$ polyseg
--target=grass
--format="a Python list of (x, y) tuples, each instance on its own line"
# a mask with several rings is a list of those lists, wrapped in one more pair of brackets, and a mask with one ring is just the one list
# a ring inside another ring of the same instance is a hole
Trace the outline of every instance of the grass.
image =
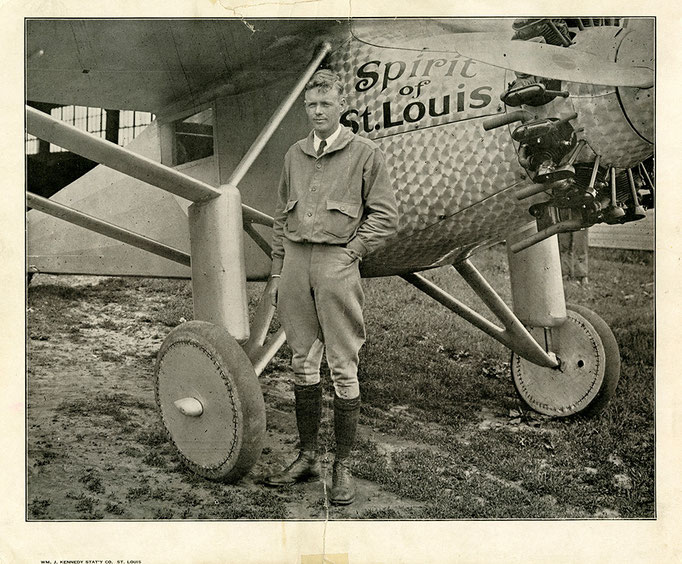
[(100, 520), (104, 518), (104, 516), (102, 512), (98, 510), (99, 506), (99, 500), (85, 494), (75, 494), (67, 493), (66, 497), (74, 501), (74, 507), (78, 519), (89, 520)]
[(192, 489), (179, 495), (175, 490), (165, 485), (154, 487), (144, 478), (140, 481), (140, 485), (130, 488), (126, 495), (127, 505), (142, 503), (151, 506), (154, 519), (275, 519), (284, 519), (287, 515), (285, 504), (287, 496), (267, 490), (254, 491), (237, 485), (227, 486), (190, 476), (187, 481), (192, 485)]
[(48, 515), (48, 510), (51, 504), (51, 500), (44, 498), (35, 498), (31, 500), (28, 506), (28, 514), (29, 518), (38, 520), (46, 518)]
[[(548, 419), (535, 427), (514, 428), (508, 421), (499, 428), (476, 432), (476, 425), (483, 406), (499, 417), (525, 409), (517, 397), (508, 370), (509, 352), (490, 338), (479, 333), (433, 301), (394, 279), (366, 281), (368, 337), (361, 359), (361, 387), (363, 398), (363, 422), (418, 442), (429, 448), (404, 452), (387, 463), (379, 453), (369, 454), (371, 444), (360, 447), (360, 471), (366, 478), (377, 480), (399, 495), (421, 500), (433, 500), (422, 515), (432, 518), (525, 518), (593, 516), (605, 507), (624, 517), (654, 517), (654, 407), (652, 265), (648, 254), (593, 252), (591, 257), (589, 286), (566, 283), (567, 300), (593, 308), (609, 323), (620, 345), (622, 360), (621, 379), (616, 396), (604, 412), (592, 418)], [(503, 250), (495, 247), (472, 260), (509, 304), (509, 292)], [(442, 269), (426, 275), (483, 314), (485, 310), (455, 273)], [(445, 466), (471, 472), (465, 481), (459, 474), (445, 478), (435, 470)], [(382, 414), (399, 404), (403, 409), (400, 417), (386, 417)], [(423, 423), (446, 425), (433, 434)], [(482, 498), (482, 503), (460, 503), (460, 499)], [(614, 456), (623, 461), (619, 467), (606, 462)], [(437, 495), (448, 488), (459, 494), (451, 496)], [(594, 465), (598, 471), (589, 475), (585, 468)], [(486, 476), (504, 479), (502, 485)], [(467, 435), (467, 445), (461, 442), (462, 433)]]
[[(593, 309), (609, 324), (619, 344), (622, 361), (621, 377), (615, 397), (603, 412), (593, 417), (552, 418), (530, 413), (517, 396), (509, 371), (509, 351), (400, 279), (365, 279), (367, 341), (361, 352), (362, 429), (354, 459), (354, 473), (414, 504), (406, 507), (367, 509), (358, 516), (363, 519), (479, 519), (598, 518), (606, 516), (646, 519), (655, 517), (655, 491), (653, 262), (650, 253), (590, 250), (589, 285), (565, 283), (566, 300)], [(210, 483), (181, 469), (159, 422), (148, 423), (155, 403), (122, 393), (102, 392), (83, 400), (76, 398), (63, 401), (57, 408), (57, 416), (89, 417), (93, 409), (105, 417), (99, 423), (133, 430), (121, 452), (134, 468), (178, 475), (191, 492), (180, 495), (181, 508), (166, 508), (169, 490), (148, 482), (131, 483), (124, 500), (101, 507), (88, 495), (78, 500), (80, 514), (116, 516), (121, 507), (147, 504), (156, 519), (278, 519), (287, 517), (286, 502), (297, 494)], [(77, 299), (106, 304), (132, 289), (144, 296), (156, 296), (159, 300), (141, 322), (159, 325), (161, 334), (193, 315), (188, 282), (121, 278), (70, 289), (60, 283), (39, 285), (29, 293), (29, 306), (62, 312)], [(494, 247), (473, 257), (472, 261), (507, 302), (511, 301), (504, 248)], [(452, 269), (437, 269), (424, 275), (485, 315), (485, 307)], [(287, 370), (291, 353), (286, 344), (264, 371), (263, 377)], [(48, 517), (52, 506), (42, 495), (29, 503), (29, 514), (36, 518)], [(50, 338), (50, 327), (42, 319), (28, 327), (33, 339)], [(291, 400), (267, 395), (268, 406), (292, 412)], [(80, 477), (88, 492), (99, 493), (96, 472)], [(52, 461), (53, 448), (36, 449), (36, 465)], [(253, 307), (264, 285), (249, 284), (249, 303)], [(322, 375), (326, 397), (333, 391), (326, 365)], [(325, 445), (334, 444), (328, 424), (320, 438)], [(385, 450), (384, 441), (395, 440), (403, 446)], [(125, 362), (124, 356), (111, 353), (111, 362)], [(147, 354), (139, 362), (150, 362)]]
[(141, 486), (130, 488), (126, 494), (126, 498), (130, 501), (142, 499), (147, 499), (151, 497), (151, 488), (148, 483), (141, 484)]
[(125, 511), (120, 505), (112, 502), (108, 502), (106, 505), (105, 510), (108, 513), (112, 514), (116, 516), (120, 516), (124, 515)]
[(221, 494), (214, 499), (215, 518), (228, 520), (239, 519), (269, 519), (280, 520), (287, 518), (287, 511), (285, 505), (285, 496), (264, 489), (256, 491), (222, 487)]
[(157, 447), (167, 443), (167, 438), (165, 432), (160, 428), (153, 428), (155, 429), (150, 429), (139, 432), (135, 440), (140, 444), (147, 447)]
[(104, 493), (105, 489), (102, 483), (101, 475), (100, 477), (94, 469), (89, 469), (78, 481), (85, 484), (86, 488), (90, 491), (94, 493)]

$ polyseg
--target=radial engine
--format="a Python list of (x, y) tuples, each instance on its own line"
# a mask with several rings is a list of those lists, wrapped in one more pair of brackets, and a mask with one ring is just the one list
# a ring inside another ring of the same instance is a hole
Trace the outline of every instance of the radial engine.
[[(507, 109), (506, 113), (484, 123), (485, 130), (508, 125), (517, 150), (519, 163), (524, 167), (533, 183), (517, 190), (516, 197), (529, 202), (529, 211), (537, 220), (538, 232), (513, 244), (512, 251), (518, 251), (557, 233), (578, 230), (599, 223), (618, 224), (642, 219), (654, 204), (654, 89), (617, 85), (606, 86), (590, 83), (587, 72), (585, 83), (571, 82), (508, 71), (508, 87), (500, 96)], [(560, 19), (536, 18), (515, 21), (513, 40), (538, 42), (580, 51), (596, 55), (611, 63), (654, 68), (653, 21), (645, 20), (630, 21), (613, 18)]]

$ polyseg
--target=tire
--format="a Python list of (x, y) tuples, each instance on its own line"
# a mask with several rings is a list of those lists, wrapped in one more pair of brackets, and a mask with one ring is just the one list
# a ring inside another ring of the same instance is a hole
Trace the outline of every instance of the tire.
[[(235, 482), (250, 470), (261, 454), (265, 433), (265, 406), (260, 386), (252, 365), (242, 348), (224, 328), (207, 322), (191, 321), (174, 328), (161, 346), (154, 371), (156, 400), (167, 435), (179, 456), (192, 471), (208, 479)], [(177, 407), (175, 401), (192, 397), (201, 412), (188, 415)]]
[(615, 393), (620, 376), (621, 368), (621, 361), (619, 349), (616, 339), (610, 328), (602, 318), (593, 311), (585, 307), (574, 304), (567, 304), (568, 309), (576, 312), (581, 315), (590, 322), (600, 336), (605, 352), (605, 368), (604, 381), (598, 394), (585, 411), (585, 415), (593, 415), (598, 413), (606, 407)]
[[(511, 363), (512, 375), (517, 392), (525, 404), (533, 410), (549, 415), (564, 417), (577, 414), (594, 415), (603, 410), (615, 393), (620, 375), (620, 358), (618, 346), (614, 336), (607, 324), (594, 312), (582, 306), (567, 304), (567, 320), (562, 326), (551, 329), (552, 349), (560, 359), (561, 365), (559, 369), (544, 368), (536, 365), (513, 353)], [(529, 328), (536, 338), (543, 338), (544, 328)]]

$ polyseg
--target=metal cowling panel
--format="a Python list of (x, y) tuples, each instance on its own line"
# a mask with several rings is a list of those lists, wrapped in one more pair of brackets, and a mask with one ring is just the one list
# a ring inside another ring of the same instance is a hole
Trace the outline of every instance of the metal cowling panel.
[[(481, 119), (504, 111), (496, 96), (505, 86), (505, 71), (452, 53), (427, 53), (414, 48), (391, 48), (378, 46), (383, 41), (390, 43), (397, 38), (373, 36), (372, 44), (354, 38), (332, 54), (330, 65), (340, 76), (345, 86), (349, 109), (344, 119), (357, 133), (374, 140), (383, 151), (396, 194), (401, 215), (399, 230), (387, 245), (363, 261), (363, 274), (374, 276), (425, 268), (443, 257), (485, 240), (501, 238), (511, 224), (527, 222), (526, 206), (519, 206), (512, 195), (499, 195), (501, 191), (524, 180), (525, 172), (520, 165), (507, 128), (485, 132)], [(402, 43), (416, 44), (425, 38), (402, 38)], [(443, 34), (442, 41), (445, 48), (453, 37)], [(433, 42), (433, 36), (423, 35)]]

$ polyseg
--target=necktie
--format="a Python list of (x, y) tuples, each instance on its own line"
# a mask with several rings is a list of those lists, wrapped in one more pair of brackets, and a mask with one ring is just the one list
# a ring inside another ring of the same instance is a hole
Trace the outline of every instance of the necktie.
[(322, 140), (319, 145), (317, 152), (317, 155), (318, 157), (322, 155), (326, 147), (326, 141), (324, 140)]

